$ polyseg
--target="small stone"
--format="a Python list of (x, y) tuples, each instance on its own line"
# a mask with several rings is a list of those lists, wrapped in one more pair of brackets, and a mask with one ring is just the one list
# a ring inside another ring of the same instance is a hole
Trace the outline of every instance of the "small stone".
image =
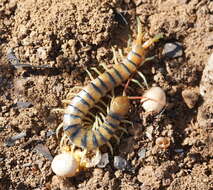
[(145, 148), (141, 148), (138, 152), (139, 159), (141, 159), (145, 158), (146, 154), (146, 149)]
[(10, 137), (5, 141), (5, 145), (8, 146), (14, 146), (15, 145), (15, 141), (20, 139), (26, 136), (27, 135), (26, 132), (21, 132), (23, 133), (20, 133), (12, 137)]
[(123, 170), (123, 171), (126, 170), (127, 166), (127, 161), (126, 160), (119, 156), (115, 156), (114, 159), (114, 166), (116, 169)]
[(167, 43), (164, 45), (163, 54), (165, 57), (170, 58), (174, 58), (181, 57), (183, 54), (182, 46), (181, 43), (177, 42), (172, 42), (174, 43)]
[(101, 159), (99, 163), (96, 165), (100, 168), (105, 168), (106, 166), (109, 162), (109, 158), (108, 153), (104, 153), (101, 157)]
[(34, 149), (35, 150), (43, 155), (43, 156), (49, 160), (53, 160), (53, 158), (48, 148), (42, 144), (38, 144)]
[(198, 90), (194, 89), (187, 89), (182, 91), (182, 96), (184, 101), (188, 107), (188, 108), (192, 109), (194, 107), (198, 100), (199, 96)]
[(19, 109), (24, 108), (28, 108), (32, 106), (32, 103), (28, 102), (26, 102), (18, 101), (16, 104), (17, 108)]

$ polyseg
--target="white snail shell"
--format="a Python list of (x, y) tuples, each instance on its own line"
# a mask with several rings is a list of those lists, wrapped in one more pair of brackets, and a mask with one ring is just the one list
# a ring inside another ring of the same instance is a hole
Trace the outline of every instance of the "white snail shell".
[(151, 112), (158, 113), (165, 107), (166, 103), (166, 95), (164, 91), (159, 87), (153, 87), (148, 90), (147, 90), (143, 96), (145, 98), (150, 98), (146, 100), (142, 100), (142, 106), (146, 112)]
[(74, 176), (77, 172), (79, 167), (78, 163), (75, 158), (72, 154), (68, 152), (65, 152), (60, 154), (56, 156), (55, 156), (52, 162), (51, 167), (54, 173), (58, 176), (66, 177), (70, 177)]

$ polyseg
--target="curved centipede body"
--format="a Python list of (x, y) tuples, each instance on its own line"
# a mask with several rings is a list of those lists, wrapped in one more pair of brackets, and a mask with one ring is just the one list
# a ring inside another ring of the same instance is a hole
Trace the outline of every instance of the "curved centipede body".
[(112, 102), (109, 111), (106, 116), (104, 122), (96, 130), (90, 129), (83, 127), (83, 120), (91, 108), (93, 108), (96, 103), (110, 91), (121, 84), (128, 79), (129, 79), (131, 74), (137, 71), (138, 68), (145, 59), (145, 51), (150, 45), (159, 40), (162, 36), (157, 36), (149, 40), (142, 44), (142, 40), (143, 36), (141, 31), (139, 28), (137, 37), (130, 52), (128, 54), (126, 58), (120, 63), (116, 64), (110, 69), (106, 71), (95, 79), (88, 85), (84, 88), (73, 98), (68, 106), (65, 111), (63, 122), (63, 129), (67, 137), (71, 140), (73, 144), (89, 151), (95, 149), (108, 142), (118, 128), (122, 119), (128, 112), (129, 103), (128, 102), (128, 97), (124, 96), (120, 96), (115, 98)]

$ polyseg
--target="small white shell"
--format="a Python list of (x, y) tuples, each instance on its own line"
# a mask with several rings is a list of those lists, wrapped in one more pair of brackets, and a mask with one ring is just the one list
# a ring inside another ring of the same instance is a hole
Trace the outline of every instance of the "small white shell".
[(65, 152), (60, 154), (56, 156), (55, 156), (52, 162), (51, 167), (54, 173), (58, 176), (67, 177), (71, 177), (75, 175), (78, 170), (79, 166), (77, 161), (76, 160), (73, 155), (68, 152)]
[(145, 98), (150, 98), (147, 100), (142, 100), (142, 106), (146, 112), (151, 112), (158, 113), (165, 107), (166, 103), (166, 96), (164, 91), (159, 87), (153, 87), (148, 90), (147, 90), (143, 96)]

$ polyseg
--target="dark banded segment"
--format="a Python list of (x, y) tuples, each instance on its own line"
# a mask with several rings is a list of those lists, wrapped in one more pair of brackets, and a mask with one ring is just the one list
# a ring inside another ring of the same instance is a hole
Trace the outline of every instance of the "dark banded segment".
[(71, 129), (75, 129), (80, 128), (82, 127), (78, 124), (74, 124), (66, 126), (63, 127), (64, 131), (70, 130)]
[(123, 63), (119, 64), (122, 66), (129, 75), (133, 74), (132, 73), (128, 67)]
[(85, 113), (75, 106), (71, 104), (68, 105), (73, 108), (78, 112), (83, 113), (81, 114), (85, 114)]
[(117, 69), (113, 68), (114, 71), (117, 77), (122, 81), (124, 81), (124, 79), (120, 73)]
[(76, 137), (77, 137), (77, 136), (80, 132), (81, 131), (81, 127), (77, 128), (70, 136), (71, 141), (72, 140)]
[(132, 50), (131, 53), (135, 55), (136, 56), (141, 59), (143, 57), (141, 55), (136, 52)]
[(98, 92), (102, 97), (103, 93), (99, 87), (97, 86), (92, 82), (91, 81), (91, 85), (96, 92)]
[(108, 133), (109, 134), (112, 136), (114, 133), (113, 131), (104, 124), (100, 127), (103, 127)]
[(87, 147), (87, 135), (88, 135), (86, 131), (84, 135), (84, 136), (81, 140), (81, 144), (83, 147)]
[(108, 72), (105, 73), (107, 74), (110, 81), (112, 83), (115, 85), (116, 85), (116, 81), (112, 75)]
[(123, 118), (121, 116), (115, 113), (111, 112), (109, 112), (108, 115), (114, 119), (115, 120), (121, 121), (120, 120)]
[(64, 116), (68, 116), (73, 119), (75, 119), (82, 118), (80, 116), (72, 114), (65, 113)]
[(75, 96), (79, 98), (81, 103), (89, 107), (90, 107), (90, 104), (81, 97), (78, 95)]
[(108, 91), (108, 87), (103, 80), (99, 77), (96, 78), (99, 80), (99, 81), (102, 87), (103, 86), (104, 87), (106, 91)]
[(95, 100), (87, 91), (83, 89), (82, 91), (86, 94), (86, 96), (94, 102), (95, 102)]
[(137, 68), (137, 66), (132, 60), (127, 57), (126, 59), (130, 64), (136, 68)]

